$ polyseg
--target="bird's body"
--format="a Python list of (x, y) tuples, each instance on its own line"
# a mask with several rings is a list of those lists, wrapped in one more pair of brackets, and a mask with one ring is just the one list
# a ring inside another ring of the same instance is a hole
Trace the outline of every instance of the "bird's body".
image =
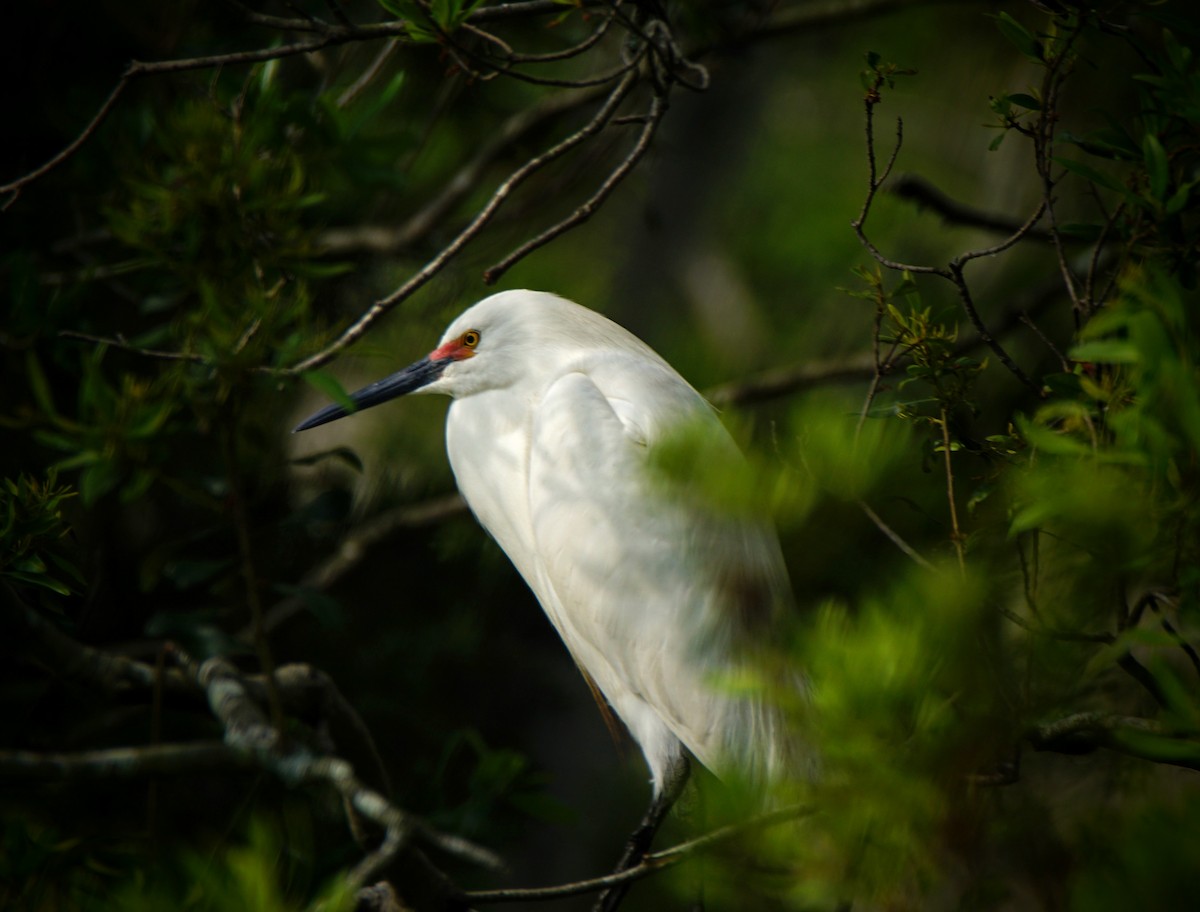
[[(762, 695), (736, 695), (728, 688), (759, 644), (768, 640), (791, 595), (775, 534), (762, 522), (721, 515), (697, 502), (678, 498), (648, 468), (650, 450), (682, 427), (700, 428), (708, 445), (733, 452), (736, 448), (707, 402), (649, 347), (610, 320), (561, 298), (539, 292), (513, 291), (492, 296), (471, 307), (452, 323), (429, 359), (353, 395), (365, 407), (406, 392), (443, 392), (453, 397), (446, 424), (447, 450), (458, 485), (474, 514), (513, 561), (576, 661), (623, 721), (647, 758), (657, 796), (687, 751), (719, 776), (729, 773), (758, 782), (774, 779), (791, 762), (788, 738), (778, 711)], [(333, 405), (301, 426), (310, 427), (346, 414)]]

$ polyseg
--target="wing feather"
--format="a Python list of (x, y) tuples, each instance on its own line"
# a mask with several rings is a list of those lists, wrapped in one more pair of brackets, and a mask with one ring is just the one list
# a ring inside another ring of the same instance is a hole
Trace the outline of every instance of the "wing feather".
[(575, 658), (611, 703), (642, 748), (658, 783), (680, 742), (712, 770), (746, 762), (750, 744), (761, 757), (772, 753), (774, 717), (761, 701), (730, 697), (713, 679), (735, 672), (739, 662), (735, 637), (741, 600), (780, 602), (787, 584), (774, 538), (735, 520), (724, 521), (670, 499), (646, 472), (647, 452), (683, 414), (712, 422), (712, 434), (726, 434), (703, 400), (673, 372), (632, 360), (563, 375), (547, 389), (538, 404), (532, 424), (528, 496), (537, 565), (531, 585)]

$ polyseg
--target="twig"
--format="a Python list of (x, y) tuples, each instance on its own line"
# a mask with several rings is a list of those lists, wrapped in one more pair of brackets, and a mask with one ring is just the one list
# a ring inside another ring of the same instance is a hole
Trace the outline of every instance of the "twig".
[(165, 775), (192, 776), (199, 773), (257, 769), (257, 764), (220, 742), (196, 742), (183, 744), (173, 743), (65, 753), (22, 751), (0, 751), (0, 781), (107, 780), (141, 778)]
[(461, 838), (442, 833), (391, 804), (384, 796), (360, 782), (351, 764), (338, 757), (317, 754), (303, 747), (286, 745), (280, 732), (271, 726), (249, 694), (242, 678), (225, 659), (213, 657), (194, 670), (195, 681), (205, 690), (213, 713), (224, 727), (226, 746), (256, 759), (260, 766), (274, 773), (285, 783), (293, 786), (308, 783), (323, 784), (332, 788), (361, 815), (384, 828), (386, 835), (382, 844), (350, 872), (352, 884), (362, 886), (391, 861), (400, 850), (415, 836), (430, 845), (475, 864), (495, 869), (503, 868), (501, 860), (491, 851)]
[[(367, 520), (346, 535), (333, 553), (304, 576), (299, 585), (299, 589), (321, 591), (327, 589), (351, 570), (365, 557), (370, 547), (400, 529), (414, 529), (436, 524), (452, 517), (464, 515), (467, 511), (466, 503), (459, 494), (455, 493), (414, 504), (407, 504), (384, 512)], [(303, 594), (298, 592), (278, 602), (265, 612), (263, 623), (265, 630), (272, 631), (303, 610), (305, 605)], [(248, 636), (251, 632), (250, 628), (243, 628), (241, 635)]]
[[(751, 41), (758, 41), (787, 36), (801, 31), (809, 35), (820, 30), (868, 20), (918, 7), (955, 4), (961, 6), (965, 0), (874, 0), (874, 2), (858, 2), (850, 3), (836, 2), (820, 4), (808, 3), (790, 5), (772, 17), (765, 18), (753, 27), (738, 33), (729, 40), (692, 49), (688, 52), (694, 56)], [(974, 0), (980, 4), (987, 0)]]
[(560, 93), (549, 96), (537, 104), (511, 116), (460, 170), (443, 185), (442, 191), (397, 228), (377, 227), (327, 231), (321, 238), (322, 247), (335, 254), (356, 247), (389, 254), (415, 243), (427, 235), (452, 209), (475, 189), (490, 164), (523, 139), (555, 118), (591, 103), (605, 94), (602, 88), (572, 94)]
[(324, 28), (329, 27), (327, 23), (310, 16), (303, 19), (290, 19), (264, 14), (252, 9), (238, 0), (223, 0), (229, 5), (238, 10), (247, 22), (281, 31), (319, 32)]
[(1069, 753), (1084, 753), (1102, 747), (1145, 760), (1200, 770), (1200, 742), (1194, 741), (1195, 731), (1173, 728), (1149, 719), (1097, 712), (1084, 712), (1033, 726), (1026, 732), (1026, 738), (1036, 750)]
[(1036, 335), (1047, 347), (1059, 362), (1060, 367), (1064, 373), (1071, 373), (1072, 365), (1055, 344), (1027, 314), (1021, 313), (1018, 316), (1019, 321)]
[(920, 274), (936, 275), (952, 283), (958, 289), (960, 302), (980, 337), (1011, 372), (1040, 398), (1044, 395), (1042, 389), (1027, 376), (988, 330), (977, 310), (963, 272), (966, 263), (980, 257), (998, 254), (1016, 244), (1031, 231), (1048, 206), (1045, 199), (1034, 213), (1010, 237), (998, 244), (982, 250), (968, 251), (952, 259), (946, 267), (908, 264), (892, 260), (882, 253), (867, 236), (865, 228), (876, 194), (891, 171), (903, 142), (903, 122), (898, 117), (896, 143), (882, 174), (878, 173), (876, 157), (874, 129), (874, 110), (880, 100), (878, 90), (883, 78), (879, 76), (873, 89), (867, 91), (864, 102), (866, 147), (868, 162), (868, 187), (859, 215), (852, 221), (851, 226), (860, 242), (877, 262), (890, 270)]
[(181, 361), (200, 364), (207, 364), (206, 359), (201, 355), (194, 353), (162, 350), (143, 348), (132, 344), (119, 334), (114, 337), (103, 337), (81, 332), (69, 330), (60, 330), (59, 337), (91, 342), (99, 345), (103, 345), (154, 359)]
[(44, 176), (68, 159), (94, 134), (114, 107), (129, 82), (128, 73), (120, 79), (91, 120), (74, 140), (42, 165), (21, 177), (0, 187), (0, 194), (18, 194), (22, 188)]
[[(506, 61), (516, 64), (538, 64), (561, 61), (574, 58), (586, 52), (596, 45), (605, 35), (615, 19), (611, 9), (597, 27), (582, 41), (568, 48), (557, 51), (537, 54), (510, 53)], [(612, 5), (613, 10), (625, 0), (615, 0)]]
[(747, 405), (771, 400), (830, 383), (854, 383), (870, 377), (872, 373), (872, 362), (869, 355), (858, 355), (841, 360), (819, 362), (770, 371), (762, 374), (710, 388), (705, 391), (705, 397), (715, 405)]
[(632, 170), (648, 149), (654, 134), (666, 111), (666, 100), (664, 96), (655, 95), (642, 130), (634, 146), (626, 157), (608, 176), (595, 193), (566, 218), (521, 245), (483, 273), (483, 279), (486, 284), (492, 285), (509, 269), (526, 256), (591, 217), (618, 185)]
[(324, 32), (321, 38), (278, 46), (206, 56), (160, 61), (133, 61), (128, 65), (115, 86), (86, 127), (75, 140), (42, 165), (22, 176), (0, 187), (0, 195), (18, 192), (24, 187), (44, 176), (70, 158), (93, 135), (108, 116), (129, 83), (138, 78), (154, 75), (249, 64), (309, 53), (331, 46), (383, 37), (399, 38), (407, 33), (405, 23), (385, 23), (356, 29), (330, 25), (318, 30)]
[(793, 820), (812, 813), (812, 809), (806, 806), (796, 805), (770, 812), (741, 823), (725, 826), (699, 837), (658, 852), (647, 854), (637, 866), (617, 873), (549, 887), (466, 891), (461, 898), (465, 901), (478, 904), (501, 903), (550, 899), (592, 893), (643, 878), (745, 834)]
[(1016, 364), (1008, 353), (988, 329), (977, 310), (969, 287), (963, 274), (963, 263), (955, 261), (950, 264), (950, 280), (958, 290), (959, 298), (964, 310), (982, 341), (992, 350), (1008, 370), (1040, 399), (1045, 397), (1045, 391), (1036, 383)]
[(353, 102), (374, 80), (402, 44), (398, 41), (389, 39), (356, 81), (349, 86), (338, 96), (336, 103), (337, 108), (344, 108)]
[(933, 564), (926, 559), (910, 545), (897, 533), (863, 500), (859, 500), (858, 504), (860, 508), (882, 533), (898, 547), (907, 556), (924, 569), (929, 570), (936, 569)]
[(263, 623), (263, 612), (251, 541), (249, 518), (241, 484), (235, 432), (237, 419), (230, 413), (221, 430), (222, 446), (226, 469), (226, 475), (232, 509), (232, 521), (238, 548), (239, 560), (252, 627), (252, 641), (267, 683), (267, 701), (272, 723), (277, 730), (282, 731), (284, 723), (282, 702), (275, 679), (275, 664)]
[(966, 205), (951, 198), (930, 182), (915, 174), (903, 174), (896, 177), (888, 189), (891, 194), (914, 203), (919, 210), (929, 209), (949, 224), (1011, 234), (1019, 233), (1024, 237), (1044, 241), (1052, 241), (1050, 232), (1032, 227), (1025, 228), (1023, 224), (1010, 217), (987, 212)]
[(994, 245), (980, 249), (966, 252), (955, 258), (951, 265), (952, 272), (956, 265), (960, 267), (971, 260), (994, 256), (1007, 250), (1031, 235), (1036, 225), (1045, 213), (1047, 208), (1047, 202), (1042, 200), (1031, 215), (1004, 240)]
[(330, 344), (289, 369), (287, 373), (296, 374), (319, 367), (331, 360), (337, 353), (363, 336), (377, 320), (411, 295), (437, 274), (488, 223), (513, 190), (531, 175), (601, 131), (638, 78), (632, 69), (611, 93), (595, 116), (584, 126), (552, 147), (526, 162), (509, 176), (493, 193), (490, 199), (465, 228), (432, 259), (391, 294), (375, 302)]
[(1091, 633), (1063, 630), (1049, 627), (1039, 621), (1035, 623), (1025, 619), (1005, 606), (998, 606), (997, 611), (1005, 618), (1016, 625), (1029, 632), (1052, 639), (1065, 642), (1087, 643), (1108, 645), (1115, 641), (1115, 637), (1109, 633)]
[(951, 456), (951, 443), (946, 409), (944, 405), (940, 411), (940, 427), (941, 427), (949, 511), (952, 529), (951, 538), (955, 548), (961, 575), (966, 573), (963, 535), (960, 528), (955, 495), (953, 470)]
[[(935, 274), (947, 277), (946, 270), (936, 267), (902, 263), (886, 257), (867, 237), (864, 227), (876, 195), (882, 185), (883, 179), (878, 175), (874, 134), (874, 110), (879, 98), (869, 92), (864, 102), (866, 143), (869, 171), (867, 192), (858, 216), (851, 222), (851, 226), (860, 242), (880, 264), (893, 271), (906, 271), (917, 274)], [(896, 141), (885, 171), (890, 171), (897, 158), (903, 143), (903, 120), (897, 117)]]

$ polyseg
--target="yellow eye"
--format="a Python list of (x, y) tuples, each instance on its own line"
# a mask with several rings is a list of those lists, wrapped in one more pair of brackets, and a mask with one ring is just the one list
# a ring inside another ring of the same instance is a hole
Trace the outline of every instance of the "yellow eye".
[(462, 337), (462, 344), (468, 348), (475, 348), (480, 341), (481, 335), (479, 331), (471, 329), (465, 332)]

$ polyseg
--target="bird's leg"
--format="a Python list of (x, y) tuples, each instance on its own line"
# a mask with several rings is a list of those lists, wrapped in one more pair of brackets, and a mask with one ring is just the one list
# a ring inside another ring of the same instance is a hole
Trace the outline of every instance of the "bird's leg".
[[(655, 835), (668, 812), (685, 788), (690, 774), (690, 764), (687, 756), (682, 751), (667, 769), (661, 791), (655, 796), (641, 822), (628, 839), (623, 853), (613, 873), (620, 873), (638, 865), (647, 853)], [(592, 912), (613, 912), (620, 904), (628, 890), (630, 884), (624, 883), (611, 887), (600, 894)]]

